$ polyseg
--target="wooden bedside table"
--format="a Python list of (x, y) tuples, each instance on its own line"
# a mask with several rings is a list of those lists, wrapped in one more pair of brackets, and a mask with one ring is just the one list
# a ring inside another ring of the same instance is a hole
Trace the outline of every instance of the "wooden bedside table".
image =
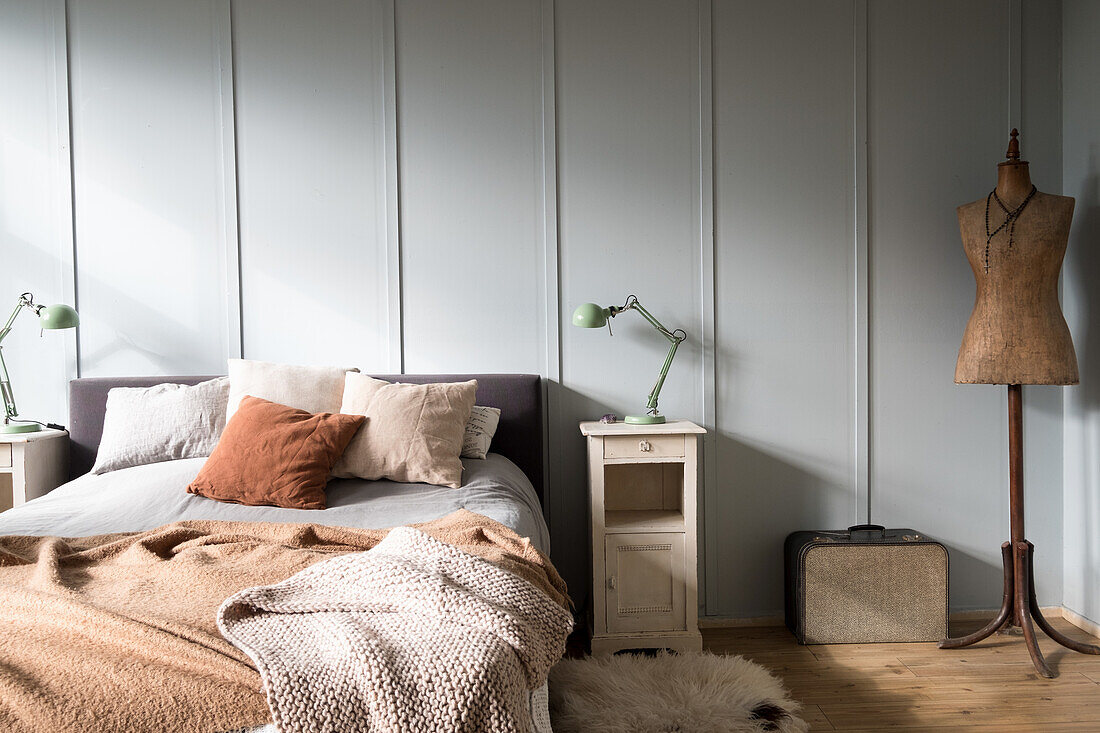
[(0, 510), (8, 509), (45, 494), (66, 481), (68, 470), (68, 451), (69, 447), (68, 432), (60, 430), (44, 429), (35, 433), (12, 434), (0, 434)]
[(701, 637), (698, 630), (697, 571), (697, 436), (707, 430), (689, 421), (677, 420), (655, 425), (606, 424), (594, 421), (580, 423), (581, 434), (587, 437), (593, 567), (592, 655), (601, 655), (632, 648), (666, 648), (681, 651), (701, 651)]

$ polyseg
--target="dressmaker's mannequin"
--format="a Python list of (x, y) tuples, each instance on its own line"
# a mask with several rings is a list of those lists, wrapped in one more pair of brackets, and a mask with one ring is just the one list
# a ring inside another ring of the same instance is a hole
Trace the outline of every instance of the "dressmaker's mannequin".
[(1073, 344), (1058, 301), (1057, 284), (1067, 242), (1075, 202), (1073, 198), (1036, 192), (1016, 218), (987, 241), (986, 211), (988, 203), (988, 231), (994, 232), (1008, 217), (996, 199), (1012, 212), (1026, 200), (1033, 189), (1027, 161), (1021, 161), (1014, 129), (1006, 161), (999, 164), (995, 198), (983, 198), (956, 208), (964, 247), (977, 283), (976, 302), (960, 347), (955, 376), (956, 383), (1015, 384), (1078, 384), (1078, 369)]
[(1081, 653), (1100, 655), (1100, 647), (1072, 640), (1054, 629), (1043, 617), (1034, 591), (1033, 546), (1026, 538), (1024, 526), (1022, 384), (1078, 384), (1078, 368), (1071, 336), (1058, 303), (1057, 284), (1066, 247), (1074, 205), (1072, 198), (1037, 192), (1031, 182), (1027, 162), (1020, 160), (1017, 131), (1013, 130), (1006, 161), (999, 163), (997, 188), (986, 197), (957, 208), (964, 248), (977, 282), (977, 299), (958, 354), (955, 382), (1007, 385), (1009, 437), (1010, 540), (1002, 545), (1004, 592), (1000, 612), (988, 625), (967, 636), (942, 640), (941, 648), (956, 649), (979, 642), (998, 631), (1018, 627), (1038, 674), (1054, 677), (1037, 643), (1036, 626), (1059, 644)]

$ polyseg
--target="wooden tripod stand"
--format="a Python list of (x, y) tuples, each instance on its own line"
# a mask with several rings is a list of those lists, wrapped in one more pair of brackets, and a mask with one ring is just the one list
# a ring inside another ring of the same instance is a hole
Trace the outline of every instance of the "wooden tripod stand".
[(1025, 539), (1022, 464), (1022, 397), (1021, 384), (1008, 385), (1011, 541), (1001, 545), (1004, 574), (1004, 594), (1001, 608), (997, 616), (983, 628), (967, 636), (947, 639), (939, 643), (939, 648), (954, 649), (965, 647), (983, 640), (1000, 630), (1018, 626), (1022, 630), (1026, 646), (1036, 670), (1042, 677), (1051, 678), (1056, 676), (1047, 665), (1039, 648), (1034, 626), (1038, 626), (1049, 637), (1063, 646), (1079, 653), (1100, 655), (1100, 647), (1075, 641), (1059, 632), (1043, 617), (1035, 595), (1033, 561), (1034, 545)]

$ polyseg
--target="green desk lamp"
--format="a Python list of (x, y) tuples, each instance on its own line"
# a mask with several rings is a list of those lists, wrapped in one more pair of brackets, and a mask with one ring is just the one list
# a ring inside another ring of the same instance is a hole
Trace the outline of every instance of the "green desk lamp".
[(672, 343), (656, 383), (649, 394), (646, 406), (647, 410), (646, 415), (627, 415), (624, 422), (631, 424), (665, 424), (665, 417), (658, 412), (658, 397), (678, 347), (686, 338), (686, 332), (680, 329), (669, 331), (642, 306), (634, 295), (629, 295), (623, 307), (611, 306), (605, 308), (593, 303), (584, 303), (575, 309), (572, 319), (573, 326), (588, 328), (599, 328), (607, 325), (611, 334), (609, 318), (613, 318), (623, 311), (634, 310), (638, 312), (667, 339)]
[[(14, 310), (4, 326), (0, 331), (0, 344), (10, 332), (14, 322), (24, 308), (32, 310), (38, 316), (41, 329), (57, 330), (73, 328), (79, 325), (79, 316), (72, 307), (61, 304), (46, 306), (34, 304), (32, 293), (22, 293)], [(42, 428), (39, 422), (19, 420), (9, 377), (0, 346), (0, 392), (3, 398), (5, 413), (4, 422), (0, 426), (0, 434), (23, 433), (35, 432)]]

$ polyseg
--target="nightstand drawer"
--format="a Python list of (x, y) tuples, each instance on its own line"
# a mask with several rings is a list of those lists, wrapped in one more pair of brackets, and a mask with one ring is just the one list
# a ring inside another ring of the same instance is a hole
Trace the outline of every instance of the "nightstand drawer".
[(604, 458), (634, 458), (638, 459), (655, 458), (668, 458), (683, 457), (685, 453), (685, 441), (683, 435), (641, 435), (637, 436), (608, 436), (604, 438)]
[(12, 466), (12, 446), (9, 444), (0, 444), (0, 467), (6, 468)]

